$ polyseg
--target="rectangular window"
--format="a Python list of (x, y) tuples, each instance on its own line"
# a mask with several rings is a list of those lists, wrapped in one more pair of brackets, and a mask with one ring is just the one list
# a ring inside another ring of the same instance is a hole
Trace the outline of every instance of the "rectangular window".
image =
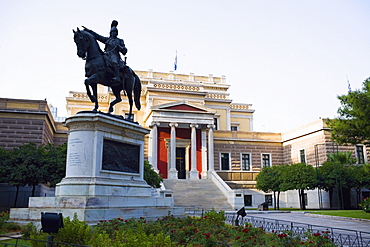
[(243, 153), (241, 156), (241, 166), (242, 170), (246, 171), (250, 171), (251, 169), (251, 159), (250, 154)]
[(252, 206), (252, 195), (244, 195), (244, 205), (247, 206)]
[(362, 145), (357, 145), (355, 146), (356, 150), (356, 157), (358, 161), (358, 164), (364, 164), (365, 162), (364, 150), (364, 146)]
[(262, 154), (262, 167), (270, 167), (271, 165), (271, 158), (270, 154)]
[(268, 206), (272, 206), (273, 205), (272, 202), (272, 195), (265, 195), (265, 202), (268, 202)]
[(229, 170), (230, 165), (229, 164), (230, 162), (229, 157), (229, 153), (221, 153), (221, 170)]
[(238, 126), (231, 126), (231, 131), (238, 131)]
[(299, 159), (300, 163), (306, 163), (306, 156), (305, 151), (306, 150), (303, 149), (299, 150)]
[(219, 130), (218, 121), (220, 120), (218, 118), (214, 118), (214, 128), (215, 130)]

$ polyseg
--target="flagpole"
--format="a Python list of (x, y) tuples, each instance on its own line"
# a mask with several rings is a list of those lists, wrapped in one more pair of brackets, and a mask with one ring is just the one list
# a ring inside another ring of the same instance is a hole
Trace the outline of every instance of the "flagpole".
[(174, 64), (174, 71), (178, 70), (177, 69), (177, 49), (176, 52)]
[(349, 93), (352, 92), (349, 80), (347, 75), (346, 75), (348, 86), (348, 91)]

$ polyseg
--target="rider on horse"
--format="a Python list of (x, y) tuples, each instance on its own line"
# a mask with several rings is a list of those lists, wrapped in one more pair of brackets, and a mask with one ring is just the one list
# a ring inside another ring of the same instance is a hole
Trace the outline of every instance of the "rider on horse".
[(113, 20), (111, 26), (110, 33), (110, 37), (106, 37), (102, 36), (87, 28), (83, 26), (84, 30), (90, 33), (99, 41), (105, 44), (106, 63), (108, 67), (112, 68), (114, 76), (115, 77), (111, 80), (116, 83), (120, 81), (120, 69), (124, 69), (126, 66), (125, 61), (122, 61), (119, 53), (121, 52), (125, 56), (127, 52), (123, 39), (118, 38), (118, 31), (117, 27), (118, 23), (116, 20)]

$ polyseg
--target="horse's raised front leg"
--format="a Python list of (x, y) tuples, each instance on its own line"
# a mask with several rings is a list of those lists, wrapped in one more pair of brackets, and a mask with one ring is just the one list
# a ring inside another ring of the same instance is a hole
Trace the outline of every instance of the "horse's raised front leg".
[(86, 79), (85, 82), (86, 91), (88, 96), (91, 101), (91, 102), (95, 103), (96, 99), (96, 98), (95, 96), (91, 94), (90, 87), (89, 88), (90, 84), (90, 81), (89, 83), (88, 79)]
[[(98, 99), (97, 92), (97, 84), (99, 80), (99, 77), (95, 74), (90, 77), (86, 79), (85, 80), (85, 85), (88, 97), (90, 98), (91, 102), (95, 103), (95, 107), (94, 107), (93, 111), (96, 112), (99, 106), (98, 107), (98, 102), (97, 97)], [(92, 93), (91, 93), (89, 85), (92, 89)]]

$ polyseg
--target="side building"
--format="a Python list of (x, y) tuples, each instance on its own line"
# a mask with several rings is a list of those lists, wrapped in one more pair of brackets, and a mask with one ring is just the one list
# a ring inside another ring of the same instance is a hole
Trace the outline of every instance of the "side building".
[[(52, 114), (52, 107), (49, 107), (46, 100), (11, 99), (9, 98), (0, 98), (0, 147), (6, 150), (12, 150), (18, 146), (30, 143), (34, 143), (37, 145), (44, 145), (50, 143), (57, 145), (67, 142), (67, 128), (60, 122), (56, 122)], [(14, 205), (16, 187), (0, 182), (0, 209), (7, 210)], [(16, 207), (28, 207), (28, 199), (31, 195), (32, 187), (20, 187), (17, 203)], [(42, 196), (50, 195), (50, 189), (41, 185), (37, 187), (35, 194)]]

